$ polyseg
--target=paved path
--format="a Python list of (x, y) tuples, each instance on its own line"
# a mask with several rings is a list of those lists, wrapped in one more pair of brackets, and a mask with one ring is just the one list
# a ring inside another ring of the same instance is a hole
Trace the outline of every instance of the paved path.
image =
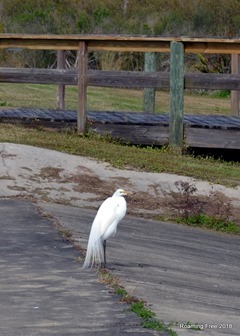
[[(205, 195), (213, 189), (222, 192), (239, 204), (240, 194), (240, 187), (233, 189), (173, 175), (138, 172), (127, 170), (114, 169), (109, 165), (89, 159), (32, 147), (12, 144), (0, 144), (0, 197), (9, 198), (0, 200), (0, 265), (1, 269), (0, 284), (0, 335), (102, 335), (149, 335), (154, 333), (141, 328), (139, 320), (135, 316), (126, 310), (126, 306), (116, 302), (117, 298), (104, 286), (98, 283), (98, 278), (95, 270), (83, 272), (75, 261), (76, 251), (68, 244), (61, 240), (49, 217), (40, 216), (36, 209), (39, 205), (47, 214), (51, 214), (67, 229), (73, 232), (76, 242), (85, 248), (91, 224), (96, 210), (85, 210), (86, 205), (96, 207), (104, 197), (118, 186), (126, 186), (145, 199), (159, 198), (162, 192), (173, 189), (175, 181), (184, 180), (195, 182), (201, 195)], [(111, 265), (115, 267), (113, 274), (119, 277), (128, 291), (149, 303), (159, 319), (167, 323), (171, 321), (177, 322), (176, 330), (179, 336), (194, 335), (199, 332), (187, 329), (186, 321), (204, 328), (200, 335), (210, 336), (225, 335), (239, 335), (240, 325), (240, 255), (239, 238), (167, 223), (162, 223), (130, 217), (126, 217), (119, 227), (116, 237), (109, 241), (108, 254)], [(13, 199), (25, 197), (38, 200), (38, 204)], [(144, 211), (144, 201), (136, 211)], [(61, 205), (66, 202), (79, 207)], [(50, 204), (50, 200), (61, 204)]]
[[(196, 331), (188, 329), (187, 322), (204, 329), (200, 335), (239, 335), (240, 327), (240, 253), (239, 238), (173, 224), (150, 221), (133, 217), (126, 217), (119, 226), (116, 236), (108, 242), (108, 254), (114, 275), (119, 276), (126, 289), (138, 297), (147, 301), (160, 320), (166, 323), (177, 322), (176, 331), (181, 336), (196, 334)], [(48, 213), (54, 216), (64, 227), (72, 232), (78, 244), (86, 248), (89, 230), (95, 211), (53, 204), (42, 203), (41, 207)]]
[(98, 277), (95, 271), (89, 272), (83, 272), (80, 268), (80, 264), (75, 261), (76, 253), (72, 246), (63, 241), (50, 221), (38, 214), (36, 205), (25, 201), (9, 200), (0, 200), (0, 299), (0, 336), (26, 336), (55, 335), (59, 336), (88, 335), (116, 336), (129, 335), (154, 335), (154, 332), (147, 331), (141, 327), (140, 320), (132, 313), (127, 310), (129, 306), (116, 302), (119, 298), (110, 292), (108, 288), (98, 282)]

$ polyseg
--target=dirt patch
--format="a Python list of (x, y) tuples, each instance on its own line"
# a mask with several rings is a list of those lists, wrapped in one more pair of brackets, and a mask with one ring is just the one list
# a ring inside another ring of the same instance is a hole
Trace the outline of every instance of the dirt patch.
[(16, 179), (7, 175), (1, 175), (0, 178), (0, 180), (16, 180)]
[(7, 153), (3, 150), (1, 151), (0, 152), (0, 156), (3, 158), (14, 158), (18, 155), (14, 154), (11, 154)]
[(130, 212), (134, 212), (144, 210), (157, 211), (158, 213), (162, 213), (163, 209), (163, 200), (162, 198), (153, 196), (146, 192), (136, 192), (138, 193), (134, 193), (131, 195), (127, 196), (128, 206), (128, 208)]
[(25, 192), (28, 190), (24, 187), (18, 186), (7, 186), (8, 189), (11, 190)]
[(52, 180), (60, 180), (63, 178), (60, 175), (60, 173), (65, 169), (53, 167), (52, 166), (48, 166), (40, 169), (40, 173), (37, 175), (43, 179)]
[(115, 190), (123, 186), (127, 188), (131, 186), (131, 184), (127, 178), (119, 178), (115, 177), (108, 180), (104, 180), (100, 178), (96, 175), (85, 173), (81, 173), (79, 174), (75, 174), (67, 177), (68, 181), (73, 183), (74, 185), (73, 190), (82, 193), (87, 193), (91, 192), (95, 194), (100, 198), (98, 199), (105, 199), (105, 198), (110, 196)]
[[(51, 182), (52, 181), (56, 181), (60, 183), (62, 183), (66, 182), (65, 178), (64, 178), (59, 174), (65, 169), (53, 167), (52, 166), (48, 166), (46, 167), (41, 168), (39, 173), (28, 176), (28, 178), (29, 180), (39, 182), (41, 179), (44, 180)], [(20, 176), (24, 178), (25, 178), (24, 175), (18, 175)]]

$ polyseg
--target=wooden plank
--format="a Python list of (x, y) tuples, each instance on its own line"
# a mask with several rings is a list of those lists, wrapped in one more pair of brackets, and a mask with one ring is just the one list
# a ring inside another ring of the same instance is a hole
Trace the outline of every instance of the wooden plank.
[(126, 125), (104, 124), (90, 124), (89, 129), (96, 132), (100, 134), (104, 134), (104, 135), (108, 134), (114, 138), (124, 142), (125, 143), (129, 143), (137, 145), (143, 144), (146, 145), (157, 145), (161, 146), (163, 145), (167, 145), (169, 141), (169, 127), (165, 127), (160, 125), (155, 126), (139, 125)]
[(213, 129), (195, 128), (189, 127), (185, 127), (184, 133), (185, 139), (185, 145), (192, 147), (215, 148), (238, 149), (240, 149), (240, 130), (233, 130)]
[[(87, 84), (92, 86), (136, 88), (154, 87), (169, 88), (169, 73), (154, 73), (122, 71), (100, 71), (90, 70), (87, 74)], [(19, 83), (29, 83), (52, 84), (56, 84), (77, 85), (77, 71), (73, 69), (33, 69), (5, 68), (0, 68), (0, 82)]]
[[(233, 90), (235, 91), (231, 91), (231, 115), (235, 116), (239, 116), (239, 91)], [(231, 73), (239, 75), (240, 71), (240, 60), (239, 55), (235, 54), (232, 54), (231, 57)], [(240, 84), (240, 81), (239, 82)]]
[[(137, 71), (107, 71), (89, 70), (87, 73), (87, 84), (91, 86), (110, 87), (135, 88), (143, 89), (144, 88), (169, 88), (169, 73), (159, 72), (152, 73)], [(54, 84), (59, 85), (77, 85), (77, 70), (71, 69), (59, 69), (9, 68), (0, 68), (0, 82), (19, 83)], [(222, 90), (226, 89), (233, 90), (240, 90), (240, 75), (224, 74), (219, 74), (187, 73), (184, 77), (184, 88), (189, 89), (203, 89)]]
[(88, 52), (88, 47), (86, 42), (83, 41), (79, 43), (79, 54), (78, 75), (78, 101), (77, 122), (77, 128), (78, 132), (83, 133), (85, 132), (86, 121), (86, 117), (87, 95), (87, 74)]
[(51, 69), (19, 68), (0, 68), (0, 82), (19, 83), (25, 83), (48, 84), (55, 84), (77, 85), (77, 70), (61, 69)]
[(170, 43), (173, 41), (182, 42), (186, 53), (212, 53), (235, 54), (240, 54), (240, 39), (205, 38), (175, 37), (167, 37), (159, 36), (157, 37), (113, 35), (46, 35), (16, 34), (0, 34), (0, 48), (18, 48), (56, 50), (78, 50), (79, 46), (79, 42), (84, 41), (89, 44), (89, 50), (107, 50), (128, 51), (151, 52), (170, 52)]
[(183, 144), (183, 113), (184, 105), (183, 107), (184, 93), (184, 48), (182, 43), (178, 42), (171, 42), (170, 72), (170, 105), (169, 128), (169, 146), (181, 148)]
[(35, 40), (36, 38), (44, 40), (51, 40), (55, 39), (60, 40), (68, 40), (83, 41), (103, 40), (110, 41), (108, 40), (121, 41), (173, 41), (195, 43), (201, 42), (214, 43), (229, 43), (231, 44), (240, 43), (240, 38), (233, 38), (211, 37), (197, 37), (175, 36), (152, 36), (140, 35), (136, 36), (120, 34), (28, 34), (6, 33), (0, 33), (0, 39), (22, 39)]
[(140, 88), (151, 88), (155, 87), (162, 88), (169, 88), (169, 73), (164, 73), (160, 72), (150, 73), (138, 71), (88, 71), (88, 85), (94, 86), (113, 87), (117, 87)]
[(224, 74), (202, 73), (186, 73), (184, 77), (185, 79), (185, 83), (184, 85), (186, 89), (200, 89), (221, 90), (226, 90), (224, 89), (233, 90), (240, 90), (240, 75)]
[(152, 40), (147, 41), (145, 40), (141, 41), (125, 40), (124, 41), (118, 40), (109, 40), (111, 41), (105, 40), (96, 41), (98, 40), (94, 41), (89, 41), (89, 50), (95, 50), (116, 51), (141, 52), (170, 52), (170, 41), (150, 41)]
[[(65, 85), (63, 84), (59, 84), (57, 88), (57, 108), (60, 109), (64, 110), (65, 108)], [(65, 69), (65, 51), (59, 50), (57, 52), (57, 65), (58, 69)]]
[[(155, 88), (144, 88), (143, 106), (143, 110), (147, 113), (154, 113), (155, 111)], [(144, 54), (144, 71), (147, 72), (156, 72), (156, 53), (149, 53), (149, 52)]]
[(240, 52), (240, 42), (234, 43), (230, 40), (226, 42), (222, 41), (214, 41), (212, 42), (204, 41), (204, 39), (200, 42), (201, 41), (191, 42), (187, 41), (183, 42), (184, 44), (185, 52), (188, 53), (198, 53), (219, 54), (232, 54), (234, 53), (239, 54)]

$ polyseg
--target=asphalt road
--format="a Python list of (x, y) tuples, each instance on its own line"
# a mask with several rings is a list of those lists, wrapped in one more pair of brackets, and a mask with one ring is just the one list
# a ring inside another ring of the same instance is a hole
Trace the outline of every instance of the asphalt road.
[(49, 220), (39, 215), (36, 205), (26, 201), (10, 200), (0, 200), (0, 322), (0, 336), (7, 336), (48, 336), (53, 335), (62, 336), (85, 335), (94, 336), (98, 335), (102, 336), (143, 335), (155, 335), (156, 333), (143, 329), (140, 321), (135, 314), (129, 311), (127, 306), (117, 302), (119, 298), (106, 287), (98, 282), (98, 277), (95, 270), (91, 272), (83, 272), (75, 259), (77, 255), (72, 246), (64, 241)]
[[(135, 296), (146, 301), (159, 319), (167, 324), (171, 322), (177, 326), (171, 327), (181, 336), (190, 335), (198, 333), (194, 328), (200, 327), (202, 335), (239, 335), (240, 327), (240, 254), (239, 237), (231, 236), (199, 229), (194, 229), (176, 224), (162, 223), (131, 217), (126, 217), (119, 226), (116, 236), (108, 241), (108, 259), (114, 275), (119, 276), (126, 289)], [(66, 206), (42, 203), (42, 209), (56, 218), (64, 227), (72, 232), (77, 243), (86, 248), (89, 231), (95, 211)], [(95, 271), (84, 271), (91, 276)]]

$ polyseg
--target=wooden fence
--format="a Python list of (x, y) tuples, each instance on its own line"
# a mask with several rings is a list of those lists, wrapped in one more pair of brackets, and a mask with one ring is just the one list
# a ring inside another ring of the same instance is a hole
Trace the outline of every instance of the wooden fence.
[[(143, 37), (92, 35), (30, 35), (0, 34), (0, 48), (21, 48), (47, 50), (79, 50), (78, 70), (64, 69), (28, 69), (0, 68), (0, 82), (25, 83), (48, 83), (60, 85), (59, 94), (64, 91), (64, 85), (78, 85), (78, 132), (85, 132), (86, 114), (87, 86), (123, 87), (132, 88), (170, 88), (170, 107), (169, 144), (173, 146), (182, 146), (183, 136), (184, 89), (227, 89), (232, 90), (232, 113), (239, 115), (239, 100), (238, 93), (240, 89), (239, 61), (240, 47), (240, 39), (187, 38), (179, 37)], [(87, 71), (88, 50), (136, 51), (141, 52), (170, 52), (170, 73), (157, 72), (113, 71)], [(232, 54), (232, 68), (233, 74), (202, 74), (184, 73), (184, 53), (213, 53)], [(63, 62), (60, 58), (59, 62)]]

